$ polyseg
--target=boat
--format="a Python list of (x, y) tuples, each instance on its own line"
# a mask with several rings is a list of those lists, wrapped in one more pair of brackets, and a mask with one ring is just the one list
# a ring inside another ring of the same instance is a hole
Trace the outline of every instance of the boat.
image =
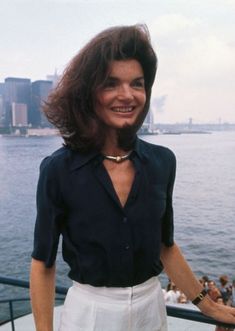
[[(187, 330), (194, 331), (214, 331), (215, 327), (214, 325), (210, 325), (198, 322), (187, 320), (177, 318), (168, 316), (168, 331), (189, 331)], [(30, 314), (19, 318), (14, 321), (15, 331), (32, 331), (34, 326), (33, 318), (32, 314)], [(55, 307), (54, 312), (54, 330), (58, 330), (61, 311), (62, 311), (62, 306), (58, 306), (60, 307)], [(11, 322), (8, 322), (0, 327), (0, 331), (12, 331), (12, 326)]]
[[(199, 310), (199, 309), (190, 303), (186, 303), (182, 304), (172, 304), (167, 306), (168, 331), (214, 331), (215, 327), (219, 323), (212, 319), (203, 315)], [(0, 304), (9, 302), (10, 319), (4, 323), (0, 324), (0, 331), (32, 331), (34, 328), (34, 324), (33, 317), (32, 313), (22, 316), (18, 317), (14, 315), (13, 302), (20, 301), (29, 300), (29, 298), (25, 298), (19, 299), (8, 299), (0, 300)], [(29, 287), (29, 281), (18, 280), (0, 276), (0, 284), (4, 284), (9, 285), (16, 286), (28, 289)], [(58, 329), (59, 321), (62, 308), (61, 304), (54, 308), (54, 320), (55, 330)], [(66, 293), (68, 289), (63, 287), (56, 286), (56, 293), (62, 295), (62, 296), (55, 298), (63, 301)], [(223, 326), (235, 328), (235, 325), (231, 326), (226, 324)]]

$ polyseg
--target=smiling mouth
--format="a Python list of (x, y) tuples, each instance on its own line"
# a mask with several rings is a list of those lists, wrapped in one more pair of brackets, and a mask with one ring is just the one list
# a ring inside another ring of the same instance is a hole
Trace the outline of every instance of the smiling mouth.
[(114, 112), (121, 113), (129, 113), (133, 111), (134, 109), (133, 105), (132, 107), (128, 106), (130, 107), (114, 107), (110, 109)]

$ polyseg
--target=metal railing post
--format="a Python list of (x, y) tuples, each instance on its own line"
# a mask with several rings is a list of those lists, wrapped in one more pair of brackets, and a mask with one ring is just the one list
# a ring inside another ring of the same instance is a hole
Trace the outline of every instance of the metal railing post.
[(9, 304), (10, 316), (12, 331), (15, 331), (14, 318), (13, 303), (10, 299)]

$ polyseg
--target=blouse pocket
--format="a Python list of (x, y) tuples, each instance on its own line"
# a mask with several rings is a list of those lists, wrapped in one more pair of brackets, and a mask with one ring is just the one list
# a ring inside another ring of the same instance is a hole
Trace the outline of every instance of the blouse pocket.
[(166, 210), (166, 204), (167, 196), (165, 188), (162, 186), (154, 184), (153, 184), (149, 187), (148, 194), (148, 200), (149, 208), (148, 208), (151, 212), (154, 218), (162, 218)]

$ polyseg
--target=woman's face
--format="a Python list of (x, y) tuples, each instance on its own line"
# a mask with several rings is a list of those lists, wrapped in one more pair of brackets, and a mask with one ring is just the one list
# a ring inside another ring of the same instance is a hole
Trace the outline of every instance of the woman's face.
[(119, 129), (129, 125), (130, 126), (136, 123), (138, 118), (143, 111), (145, 105), (146, 99), (144, 76), (143, 70), (140, 64), (137, 60), (132, 59), (126, 60), (113, 61), (110, 66), (110, 73), (105, 85), (97, 90), (95, 98), (95, 111), (99, 118), (110, 128), (115, 129)]

